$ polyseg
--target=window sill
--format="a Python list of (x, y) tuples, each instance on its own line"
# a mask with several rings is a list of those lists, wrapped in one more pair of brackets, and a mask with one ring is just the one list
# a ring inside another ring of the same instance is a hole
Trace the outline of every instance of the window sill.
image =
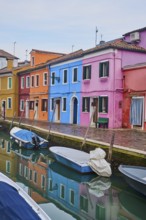
[(85, 84), (88, 83), (86, 84), (90, 83), (90, 79), (84, 79), (83, 81)]
[(100, 81), (107, 81), (108, 79), (108, 77), (106, 76), (104, 77), (100, 77)]

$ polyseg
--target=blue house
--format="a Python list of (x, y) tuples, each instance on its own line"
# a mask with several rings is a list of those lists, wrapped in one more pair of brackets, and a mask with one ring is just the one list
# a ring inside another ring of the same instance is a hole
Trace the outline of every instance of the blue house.
[(80, 124), (80, 101), (81, 91), (82, 69), (82, 55), (83, 51), (79, 49), (79, 51), (66, 55), (57, 59), (56, 60), (49, 63), (50, 75), (50, 83), (49, 94), (50, 106), (48, 114), (49, 118), (47, 119), (52, 122), (68, 123), (75, 124)]

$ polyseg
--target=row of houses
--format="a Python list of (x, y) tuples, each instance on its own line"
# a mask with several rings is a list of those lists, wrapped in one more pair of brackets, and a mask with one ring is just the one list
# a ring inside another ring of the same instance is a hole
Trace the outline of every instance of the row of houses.
[(111, 128), (137, 128), (146, 129), (146, 39), (146, 27), (124, 34), (121, 38), (107, 42), (101, 41), (96, 47), (86, 50), (80, 50), (67, 54), (36, 50), (33, 49), (30, 53), (30, 61), (18, 63), (18, 58), (4, 51), (0, 50), (0, 97), (1, 115), (4, 117), (11, 117), (16, 116), (39, 120), (70, 124), (77, 124), (83, 126), (95, 126)]

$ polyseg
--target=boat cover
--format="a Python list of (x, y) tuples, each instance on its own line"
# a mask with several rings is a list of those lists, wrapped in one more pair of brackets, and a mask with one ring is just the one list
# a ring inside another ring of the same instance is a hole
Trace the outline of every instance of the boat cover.
[(26, 219), (33, 220), (41, 220), (41, 219), (33, 209), (29, 205), (19, 194), (15, 188), (4, 182), (0, 181), (0, 219), (3, 220), (9, 220), (7, 219), (14, 220), (22, 220)]
[(104, 159), (106, 155), (105, 151), (100, 148), (96, 148), (95, 150), (91, 151), (90, 152), (90, 159), (88, 163), (92, 170), (100, 176), (108, 177), (111, 176), (112, 173), (111, 168), (109, 163)]
[[(23, 129), (21, 130), (20, 130), (14, 133), (15, 136), (22, 140), (26, 142), (30, 142), (31, 144), (32, 140), (32, 136), (33, 137), (37, 136), (35, 133), (28, 130)], [(40, 137), (39, 138), (40, 140)]]

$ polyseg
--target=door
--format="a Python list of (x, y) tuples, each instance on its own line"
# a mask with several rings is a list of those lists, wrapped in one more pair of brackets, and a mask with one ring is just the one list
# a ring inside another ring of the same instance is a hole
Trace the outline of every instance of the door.
[(130, 112), (130, 122), (133, 127), (143, 127), (143, 123), (144, 119), (143, 115), (144, 115), (143, 107), (144, 105), (143, 106), (144, 98), (142, 97), (133, 97), (131, 101)]
[(37, 100), (35, 100), (35, 105), (34, 109), (35, 113), (35, 119), (38, 119), (38, 109), (39, 101)]
[(29, 118), (29, 102), (30, 101), (26, 100), (25, 111), (25, 118)]
[(2, 101), (1, 110), (1, 115), (5, 120), (6, 108), (6, 101), (4, 100)]
[(56, 122), (60, 121), (60, 100), (56, 100), (56, 106), (55, 117), (55, 121), (58, 121)]
[(98, 117), (98, 98), (92, 98), (91, 101), (91, 112), (90, 117), (93, 117), (91, 121), (91, 126), (95, 126), (96, 121), (97, 123)]
[(77, 124), (77, 112), (78, 102), (77, 98), (73, 98), (73, 124)]

